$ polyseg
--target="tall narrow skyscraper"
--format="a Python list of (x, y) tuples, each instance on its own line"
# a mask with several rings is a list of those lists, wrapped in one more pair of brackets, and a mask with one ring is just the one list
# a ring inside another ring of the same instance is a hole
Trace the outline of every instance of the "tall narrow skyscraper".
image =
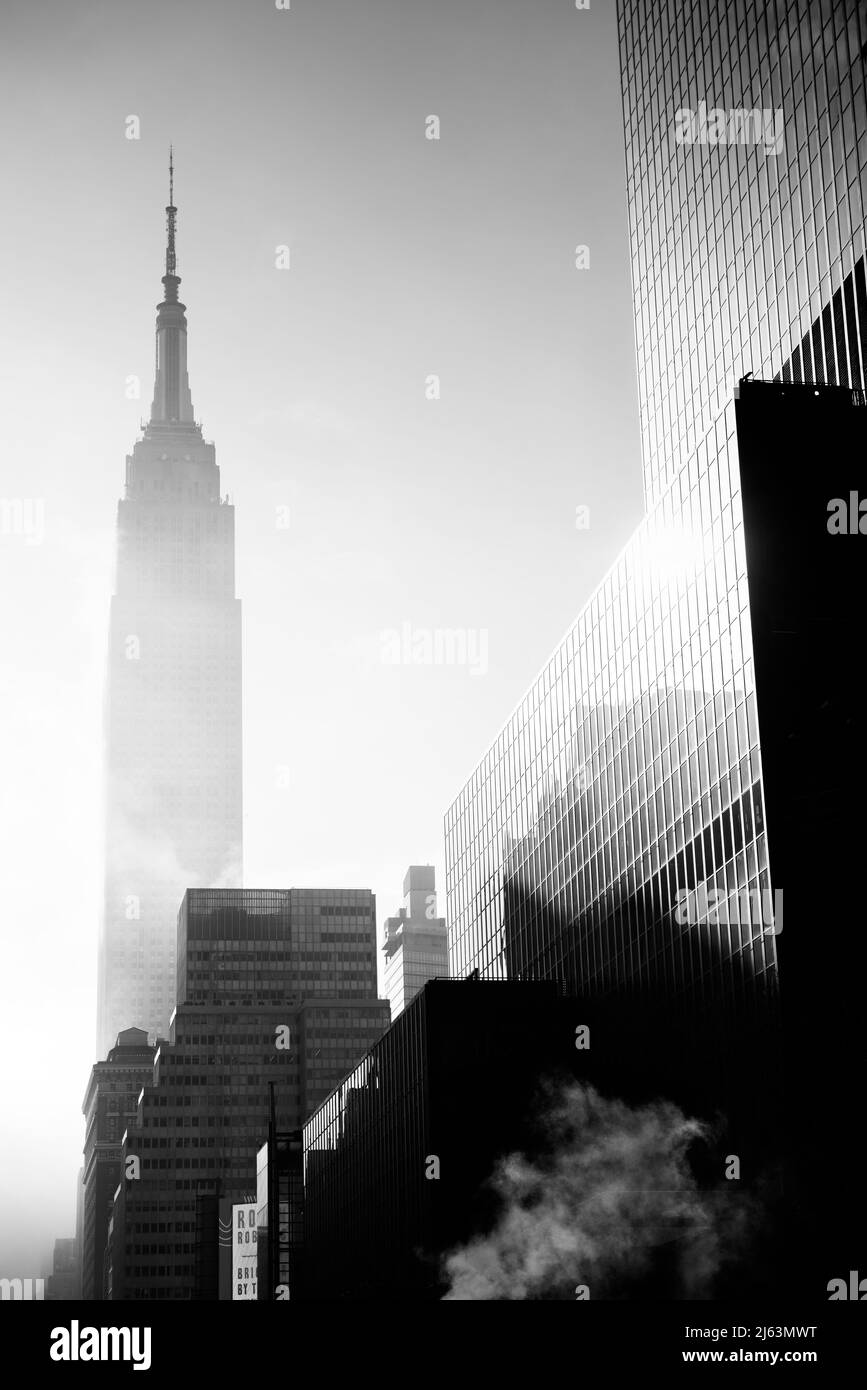
[(214, 445), (205, 441), (194, 416), (187, 370), (187, 326), (176, 269), (172, 162), (163, 299), (157, 308), (155, 389), (150, 419), (126, 463), (125, 494), (119, 503), (116, 584), (111, 610), (107, 683), (105, 896), (99, 953), (97, 1054), (103, 1057), (119, 1032), (135, 1025), (153, 1036), (167, 1034), (175, 999), (175, 946), (178, 909), (186, 887), (236, 887), (241, 884), (242, 832), (241, 743), (241, 614), (234, 581), (234, 509), (222, 495)]

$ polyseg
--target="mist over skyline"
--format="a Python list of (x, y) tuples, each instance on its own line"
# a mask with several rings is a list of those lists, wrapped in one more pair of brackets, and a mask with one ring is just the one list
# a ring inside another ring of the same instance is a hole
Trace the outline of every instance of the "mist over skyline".
[[(94, 1052), (97, 930), (101, 887), (102, 707), (115, 520), (125, 466), (153, 393), (153, 309), (161, 295), (167, 145), (174, 142), (181, 298), (187, 306), (191, 397), (236, 509), (237, 592), (244, 605), (244, 884), (251, 887), (367, 887), (376, 893), (379, 924), (395, 910), (408, 864), (434, 862), (444, 910), (442, 818), (447, 806), (639, 518), (641, 491), (614, 4), (579, 13), (561, 4), (348, 4), (121, 5), (8, 5), (4, 15), (4, 172), (16, 206), (2, 231), (7, 268), (0, 497), (27, 505), (42, 529), (0, 535), (2, 621), (4, 921), (4, 1120), (0, 1154), (0, 1276), (42, 1273), (55, 1237), (71, 1234), (83, 1134), (80, 1106)], [(389, 641), (409, 631), (409, 650), (435, 652), (435, 633), (461, 632), (477, 660), (455, 665), (384, 660)], [(577, 243), (590, 246), (590, 269), (575, 270)], [(424, 138), (429, 114), (440, 117), (440, 140)], [(430, 375), (440, 377), (440, 399), (425, 398)], [(278, 247), (290, 247), (290, 269), (276, 268)], [(576, 527), (576, 507), (589, 507), (589, 529)], [(126, 139), (129, 116), (140, 119), (140, 139)]]

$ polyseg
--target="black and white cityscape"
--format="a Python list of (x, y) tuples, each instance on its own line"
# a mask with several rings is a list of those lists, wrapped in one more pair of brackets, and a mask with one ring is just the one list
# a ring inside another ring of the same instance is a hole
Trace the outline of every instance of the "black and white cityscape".
[(733, 1326), (738, 1311), (810, 1307), (867, 1299), (862, 1103), (865, 953), (859, 904), (867, 751), (862, 645), (867, 505), (867, 12), (865, 0), (513, 0), (153, 5), (11, 3), (4, 25), (10, 206), (0, 549), (4, 606), (4, 1097), (0, 1182), (1, 1299), (75, 1304), (249, 1302), (389, 1304), (476, 1301), (707, 1305)]

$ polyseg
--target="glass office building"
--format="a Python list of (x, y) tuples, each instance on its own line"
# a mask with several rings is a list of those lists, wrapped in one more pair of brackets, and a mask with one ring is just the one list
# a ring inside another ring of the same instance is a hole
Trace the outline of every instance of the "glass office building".
[[(863, 387), (867, 331), (864, 267), (864, 200), (867, 196), (867, 120), (862, 53), (867, 42), (867, 10), (853, 3), (680, 5), (636, 0), (618, 7), (646, 517), (446, 814), (447, 907), (452, 974), (561, 980), (584, 997), (625, 1001), (683, 1028), (685, 1041), (706, 1032), (709, 1056), (720, 1063), (722, 1097), (739, 1091), (764, 1028), (777, 1011), (779, 923), (762, 910), (772, 887), (760, 750), (734, 389), (743, 374)], [(678, 893), (712, 885), (734, 908), (709, 921), (679, 921)], [(696, 1076), (696, 1095), (713, 1090)]]
[[(731, 493), (738, 486), (734, 422), (722, 419), (717, 467), (696, 454), (678, 480), (678, 506), (670, 494), (650, 514), (589, 603), (446, 816), (450, 964), (455, 976), (478, 969), (485, 978), (559, 979), (581, 997), (628, 1001), (632, 1016), (664, 1014), (666, 1029), (680, 1029), (683, 1061), (697, 1060), (691, 1088), (671, 1087), (685, 1102), (727, 1094), (777, 1005), (776, 940), (759, 908), (771, 889), (761, 776), (742, 525), (718, 482), (723, 471)], [(757, 912), (731, 913), (726, 924), (677, 922), (678, 892), (711, 883), (728, 898), (755, 889)], [(701, 1067), (698, 1031), (709, 1042)]]
[[(709, 5), (703, 26), (687, 6), (636, 4), (619, 7), (647, 516), (446, 815), (447, 887), (453, 973), (559, 975), (578, 986), (615, 987), (659, 978), (698, 985), (706, 966), (691, 931), (654, 938), (644, 906), (680, 855), (696, 854), (733, 884), (765, 885), (767, 869), (732, 384), (741, 372), (863, 384), (867, 321), (864, 293), (862, 183), (867, 177), (862, 51), (867, 32), (854, 4), (790, 7), (777, 31), (765, 5)], [(761, 145), (677, 145), (675, 111), (718, 99), (720, 107), (771, 107), (782, 98), (785, 151), (770, 156)], [(774, 972), (774, 940), (757, 925), (725, 943), (737, 984)], [(626, 898), (634, 921), (617, 924), (612, 911)], [(561, 934), (542, 929), (545, 910), (566, 925)]]
[[(672, 0), (619, 0), (618, 11), (629, 218), (646, 501), (649, 508), (662, 497), (702, 445), (718, 454), (720, 416), (730, 415), (733, 384), (745, 371), (772, 378), (790, 358), (792, 379), (862, 384), (865, 358), (863, 267), (838, 306), (832, 301), (864, 255), (867, 166), (864, 47), (867, 42), (867, 9), (855, 0), (710, 0), (683, 5)], [(714, 111), (726, 112), (725, 124), (709, 120)]]

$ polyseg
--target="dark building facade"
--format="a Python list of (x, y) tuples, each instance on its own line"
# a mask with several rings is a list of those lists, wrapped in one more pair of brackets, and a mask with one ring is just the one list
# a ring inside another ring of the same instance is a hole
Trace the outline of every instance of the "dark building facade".
[(822, 1272), (850, 1266), (867, 1242), (861, 1159), (853, 1092), (867, 1064), (863, 1019), (864, 942), (859, 867), (865, 836), (863, 792), (867, 770), (867, 729), (861, 640), (867, 528), (867, 402), (863, 393), (838, 386), (747, 381), (740, 384), (736, 403), (757, 699), (772, 877), (785, 896), (778, 947), (786, 1043), (786, 1168), (791, 1219), (788, 1255), (792, 1265)]
[(104, 1259), (113, 1196), (120, 1178), (122, 1140), (131, 1118), (135, 1116), (142, 1088), (153, 1079), (154, 1046), (150, 1045), (145, 1030), (132, 1028), (121, 1031), (106, 1060), (94, 1064), (82, 1107), (85, 1118), (81, 1256), (81, 1297), (87, 1301), (101, 1300), (104, 1295), (103, 1285)]
[[(788, 910), (811, 866), (815, 910), (826, 871), (808, 839), (818, 803), (791, 798), (793, 723), (785, 745), (776, 726), (772, 624), (752, 611), (772, 611), (785, 587), (787, 616), (803, 602), (793, 646), (811, 673), (783, 705), (804, 733), (824, 686), (823, 643), (802, 584), (808, 574), (831, 607), (848, 609), (840, 566), (829, 567), (825, 541), (804, 561), (829, 499), (858, 487), (849, 462), (858, 456), (863, 415), (848, 392), (816, 408), (809, 455), (796, 443), (807, 397), (753, 394), (748, 382), (736, 413), (735, 384), (744, 375), (863, 388), (867, 326), (864, 268), (867, 131), (864, 60), (867, 7), (853, 3), (680, 5), (621, 0), (618, 8), (646, 516), (446, 815), (447, 907), (452, 972), (489, 978), (552, 979), (643, 1024), (642, 1066), (656, 1072), (660, 1088), (700, 1112), (726, 1111), (754, 1174), (797, 1148), (783, 1116), (802, 1115), (793, 1020), (809, 1019), (810, 955), (820, 948), (814, 927)], [(811, 1183), (788, 1166), (789, 1229), (821, 1223), (820, 1194), (836, 1181), (833, 1151)], [(814, 840), (842, 874), (863, 819), (849, 792), (839, 804), (853, 813), (847, 834), (836, 839), (824, 824)], [(813, 977), (812, 1006), (824, 1017), (847, 988), (827, 961)], [(852, 670), (835, 657), (828, 670), (833, 705), (852, 709)], [(835, 479), (816, 521), (816, 479), (830, 456)], [(827, 752), (818, 741), (804, 788), (813, 791)], [(759, 557), (771, 531), (768, 553), (784, 557), (774, 579)], [(719, 895), (723, 910), (691, 911), (711, 889)], [(822, 1291), (831, 1272), (816, 1258), (809, 1276)], [(776, 444), (760, 416), (780, 422), (792, 410)], [(833, 1050), (831, 1043), (811, 1076), (817, 1088)], [(838, 1109), (836, 1147), (845, 1146), (845, 1110)], [(774, 521), (769, 489), (787, 492)], [(786, 539), (788, 510), (805, 509)], [(707, 110), (724, 115), (708, 134)]]
[(190, 890), (185, 896), (178, 919), (178, 1004), (169, 1040), (157, 1049), (152, 1084), (146, 1086), (123, 1142), (121, 1179), (115, 1196), (110, 1240), (109, 1281), (111, 1299), (215, 1299), (220, 1295), (220, 1205), (255, 1201), (256, 1156), (269, 1127), (273, 1085), (275, 1124), (280, 1131), (296, 1129), (389, 1025), (388, 1003), (376, 997), (376, 901), (367, 890)]
[(175, 930), (178, 905), (187, 886), (235, 885), (241, 882), (242, 797), (241, 778), (241, 618), (234, 577), (234, 510), (222, 493), (214, 445), (205, 441), (194, 415), (188, 380), (186, 307), (179, 301), (175, 254), (175, 209), (170, 192), (164, 297), (157, 310), (155, 387), (150, 419), (127, 461), (125, 493), (118, 506), (116, 588), (111, 606), (106, 708), (106, 825), (105, 896), (99, 948), (97, 1056), (104, 1056), (120, 1029), (133, 1025), (165, 1037), (175, 1001)]
[(322, 1103), (304, 1126), (304, 1245), (302, 1298), (338, 1300), (435, 1300), (444, 1296), (443, 1255), (486, 1228), (496, 1213), (496, 1202), (486, 1185), (498, 1157), (533, 1145), (537, 1103), (545, 1079), (587, 1077), (591, 1052), (576, 1050), (576, 1027), (588, 1024), (588, 1012), (549, 983), (429, 981), (342, 1084)]

